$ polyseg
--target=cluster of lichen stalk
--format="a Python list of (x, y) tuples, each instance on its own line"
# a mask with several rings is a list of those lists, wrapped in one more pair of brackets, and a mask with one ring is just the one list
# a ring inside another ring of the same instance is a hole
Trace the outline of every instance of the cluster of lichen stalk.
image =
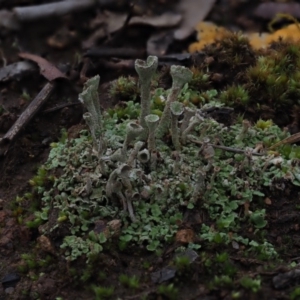
[[(83, 92), (79, 96), (80, 101), (82, 101), (87, 108), (88, 112), (83, 115), (90, 129), (93, 142), (93, 149), (99, 160), (99, 167), (102, 174), (108, 178), (106, 185), (106, 194), (108, 198), (112, 198), (116, 196), (121, 200), (124, 210), (127, 210), (132, 221), (136, 221), (131, 200), (141, 197), (132, 184), (132, 172), (138, 177), (143, 177), (143, 170), (136, 170), (136, 161), (149, 167), (151, 171), (155, 171), (157, 167), (159, 152), (157, 148), (157, 141), (162, 140), (170, 130), (173, 146), (175, 151), (180, 151), (182, 145), (186, 144), (188, 135), (202, 120), (200, 115), (196, 113), (196, 110), (184, 107), (182, 103), (177, 101), (179, 95), (184, 85), (192, 79), (192, 73), (188, 68), (181, 66), (172, 66), (170, 72), (172, 79), (172, 86), (169, 92), (161, 118), (157, 115), (151, 114), (151, 80), (157, 69), (158, 61), (157, 57), (153, 56), (149, 56), (146, 61), (136, 60), (135, 64), (135, 68), (138, 74), (141, 93), (141, 111), (139, 120), (135, 122), (131, 121), (127, 123), (126, 134), (122, 147), (112, 153), (107, 152), (109, 141), (106, 140), (97, 91), (100, 78), (96, 76), (86, 82)], [(197, 186), (195, 186), (194, 193), (196, 198), (197, 190)], [(179, 124), (179, 117), (184, 116)], [(110, 172), (112, 164), (114, 169)]]

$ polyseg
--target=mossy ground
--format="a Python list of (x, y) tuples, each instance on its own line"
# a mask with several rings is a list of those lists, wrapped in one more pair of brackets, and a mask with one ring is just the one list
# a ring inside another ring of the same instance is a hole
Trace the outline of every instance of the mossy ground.
[[(146, 247), (150, 244), (128, 240), (128, 232), (124, 239), (112, 238), (106, 245), (106, 239), (96, 244), (104, 245), (95, 255), (91, 255), (87, 265), (85, 256), (69, 262), (65, 260), (65, 253), (60, 247), (65, 236), (71, 232), (69, 226), (65, 226), (65, 212), (50, 206), (48, 211), (41, 210), (42, 204), (39, 197), (42, 188), (50, 188), (54, 177), (61, 178), (67, 174), (58, 168), (54, 173), (45, 173), (41, 167), (38, 176), (30, 181), (34, 188), (27, 187), (28, 195), (19, 194), (26, 200), (12, 203), (13, 214), (6, 217), (20, 223), (23, 229), (25, 223), (30, 226), (31, 240), (30, 249), (24, 245), (19, 255), (15, 259), (15, 269), (22, 274), (22, 282), (18, 286), (20, 299), (42, 299), (48, 297), (39, 286), (45, 277), (55, 278), (58, 289), (49, 299), (110, 299), (194, 299), (208, 297), (212, 299), (258, 299), (285, 298), (298, 299), (297, 282), (291, 282), (281, 290), (276, 290), (271, 282), (271, 278), (296, 266), (298, 262), (299, 232), (299, 187), (281, 174), (261, 187), (253, 197), (251, 204), (246, 201), (237, 208), (233, 202), (226, 217), (234, 215), (238, 222), (238, 228), (227, 225), (234, 220), (224, 220), (218, 214), (214, 219), (212, 215), (221, 209), (212, 206), (222, 195), (203, 206), (201, 203), (193, 209), (187, 209), (184, 205), (175, 208), (182, 218), (174, 219), (175, 228), (168, 228), (160, 235), (172, 234), (167, 240), (159, 239), (160, 246), (149, 252)], [(230, 126), (235, 137), (241, 132), (234, 127), (241, 129), (241, 119), (248, 119), (252, 126), (261, 118), (265, 120), (272, 119), (281, 129), (276, 128), (263, 142), (268, 146), (285, 137), (287, 133), (283, 131), (283, 126), (288, 126), (294, 131), (298, 131), (298, 70), (300, 46), (283, 43), (274, 44), (271, 48), (257, 53), (250, 49), (246, 39), (234, 34), (222, 43), (211, 46), (206, 49), (206, 60), (194, 70), (196, 75), (190, 89), (186, 87), (179, 99), (186, 104), (189, 100), (199, 106), (219, 99), (227, 106), (235, 109), (231, 115), (228, 111), (216, 110), (212, 115), (213, 119)], [(47, 249), (36, 240), (43, 232), (36, 229), (48, 219), (53, 221), (52, 226), (56, 226), (59, 217), (61, 224), (48, 236), (52, 243)], [(164, 275), (168, 267), (177, 273), (173, 278), (165, 282), (153, 282), (150, 275), (159, 270)], [(193, 262), (177, 257), (178, 253), (185, 253), (187, 248), (197, 252), (198, 256)], [(299, 154), (297, 148), (281, 150), (286, 158), (298, 158)], [(86, 133), (79, 133), (81, 129), (71, 133), (84, 143), (89, 140)], [(132, 107), (122, 116), (127, 117), (136, 117), (135, 104), (131, 103)], [(154, 111), (160, 108), (159, 96), (166, 96), (162, 91), (156, 95)], [(72, 145), (74, 139), (64, 139), (56, 147)], [(48, 199), (52, 206), (59, 192), (55, 189)], [(153, 217), (163, 218), (152, 206)], [(252, 210), (252, 217), (243, 219), (244, 213)], [(249, 175), (250, 170), (240, 170), (243, 178)], [(66, 294), (65, 286), (74, 288), (71, 294)], [(99, 231), (106, 229), (106, 223), (99, 223)], [(262, 134), (250, 145), (253, 146), (263, 138)], [(90, 226), (90, 211), (87, 210), (87, 226)], [(229, 139), (229, 144), (224, 146), (237, 146), (234, 141)], [(127, 220), (127, 230), (135, 231)], [(224, 211), (229, 207), (227, 203), (220, 205)], [(250, 195), (239, 195), (238, 201)], [(145, 209), (146, 218), (152, 207)], [(1, 224), (3, 231), (5, 227), (4, 219)], [(181, 191), (174, 193), (185, 192), (184, 187), (180, 187)], [(247, 141), (238, 146), (244, 148)]]
[[(95, 193), (101, 194), (101, 185), (87, 200), (86, 214), (83, 202), (72, 205), (73, 215), (63, 203), (70, 200), (62, 195), (69, 190), (63, 178), (68, 178), (66, 167), (84, 174), (91, 166), (86, 165), (83, 169), (81, 160), (88, 155), (91, 142), (86, 132), (79, 133), (79, 138), (68, 140), (64, 134), (59, 143), (54, 144), (48, 166), (40, 168), (36, 176), (29, 182), (33, 187), (31, 191), (17, 200), (14, 210), (19, 222), (27, 224), (34, 233), (39, 226), (38, 236), (44, 233), (52, 244), (51, 249), (38, 242), (33, 253), (24, 252), (17, 264), (18, 270), (32, 281), (39, 281), (46, 274), (56, 272), (60, 280), (69, 281), (76, 289), (85, 286), (87, 294), (98, 299), (115, 298), (122, 295), (139, 299), (156, 299), (159, 295), (167, 299), (202, 297), (206, 295), (217, 299), (226, 295), (230, 299), (246, 299), (261, 297), (272, 289), (268, 282), (268, 275), (283, 265), (291, 269), (296, 262), (298, 231), (298, 184), (296, 175), (288, 177), (285, 172), (289, 165), (269, 169), (266, 162), (257, 165), (253, 159), (247, 168), (245, 155), (232, 154), (218, 150), (210, 181), (210, 191), (206, 192), (204, 203), (200, 201), (193, 209), (187, 209), (185, 203), (191, 196), (186, 189), (187, 182), (181, 181), (172, 198), (177, 198), (178, 204), (167, 203), (167, 215), (161, 215), (161, 204), (149, 203), (149, 208), (135, 207), (142, 220), (136, 228), (122, 217), (122, 234), (115, 237), (104, 236), (107, 221), (120, 217), (119, 205), (111, 206), (107, 203), (97, 212), (92, 206)], [(267, 69), (268, 78), (272, 75), (280, 77), (280, 71), (273, 70), (277, 57), (271, 49), (259, 54), (251, 52), (246, 40), (233, 34), (228, 41), (207, 50), (208, 57), (212, 57), (229, 72), (223, 75), (223, 82), (214, 83), (211, 78), (223, 69), (214, 70), (214, 61), (199, 71), (193, 69), (196, 75), (190, 86), (184, 88), (179, 98), (186, 105), (190, 101), (201, 107), (207, 103), (212, 107), (220, 107), (220, 99), (226, 106), (235, 108), (234, 113), (224, 112), (232, 121), (227, 123), (229, 130), (221, 139), (227, 146), (235, 148), (255, 147), (261, 141), (266, 148), (288, 135), (273, 124), (260, 121), (255, 127), (255, 121), (264, 117), (264, 112), (273, 109), (274, 114), (267, 117), (278, 123), (275, 116), (280, 110), (288, 108), (292, 100), (297, 107), (296, 95), (282, 93), (290, 88), (289, 78), (284, 82), (285, 86), (274, 97), (264, 90), (269, 83), (264, 82), (263, 86), (255, 81), (263, 70)], [(214, 142), (220, 137), (219, 133), (223, 130), (216, 121), (208, 121), (199, 132), (207, 134)], [(140, 231), (139, 227), (148, 225), (144, 222), (150, 215), (159, 232), (149, 231), (147, 236), (135, 235), (135, 230)], [(166, 282), (151, 280), (151, 275), (161, 269), (162, 279), (167, 268), (173, 270), (174, 276)], [(250, 131), (242, 138), (243, 130), (239, 115), (247, 115), (251, 121)], [(130, 103), (131, 109), (119, 116), (135, 119), (139, 112), (139, 106)], [(153, 112), (160, 109), (159, 97), (166, 97), (163, 89), (153, 94)], [(184, 258), (179, 259), (175, 256), (188, 250), (195, 251), (198, 256), (194, 261)], [(298, 147), (283, 151), (285, 159), (298, 159)], [(107, 128), (113, 129), (122, 108), (118, 108), (114, 118), (110, 117)], [(296, 51), (291, 45), (283, 44), (280, 49), (289, 56)], [(172, 226), (170, 222), (167, 229), (158, 221), (177, 215)], [(64, 241), (66, 235), (76, 236), (79, 231), (88, 232), (88, 236), (81, 233), (77, 240)], [(32, 288), (29, 296), (39, 300), (41, 291)], [(102, 237), (92, 236), (98, 219)], [(287, 114), (285, 126), (294, 122), (293, 115)], [(234, 182), (237, 178), (248, 181), (248, 187)], [(253, 99), (260, 87), (263, 91), (255, 104)], [(68, 183), (80, 181), (73, 172)], [(235, 167), (239, 169), (234, 179), (229, 177)], [(233, 57), (237, 49), (247, 56)], [(222, 122), (222, 110), (213, 117)], [(229, 179), (230, 190), (221, 192), (226, 187), (225, 179)], [(292, 294), (295, 287), (291, 284), (285, 292)], [(228, 86), (230, 75), (235, 81), (235, 86)], [(263, 174), (257, 173), (259, 180), (253, 175), (258, 169), (263, 169)], [(53, 267), (57, 262), (60, 266), (59, 273)], [(228, 162), (233, 158), (239, 162), (235, 165)], [(67, 250), (60, 249), (63, 239)], [(83, 179), (80, 194), (85, 193)], [(27, 216), (34, 209), (34, 219)], [(266, 103), (267, 108), (261, 109), (260, 103)], [(283, 67), (284, 72), (296, 72)], [(217, 164), (219, 158), (225, 165)], [(209, 72), (204, 72), (204, 68), (209, 68)], [(72, 152), (72, 147), (76, 147), (76, 152)], [(62, 257), (71, 258), (69, 262)], [(49, 206), (45, 206), (45, 202), (49, 201)], [(75, 221), (80, 215), (81, 221)], [(270, 97), (269, 102), (263, 97)], [(68, 160), (62, 159), (67, 154)], [(119, 133), (123, 130), (120, 126)]]

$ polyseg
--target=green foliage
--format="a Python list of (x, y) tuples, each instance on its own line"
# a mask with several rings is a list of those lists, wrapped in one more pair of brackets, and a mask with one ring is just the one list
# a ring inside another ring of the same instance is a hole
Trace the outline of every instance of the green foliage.
[(296, 287), (296, 289), (295, 287), (291, 293), (290, 294), (290, 298), (288, 299), (292, 300), (296, 300), (300, 298), (300, 287)]
[(135, 275), (131, 277), (127, 275), (123, 274), (121, 276), (120, 274), (119, 280), (121, 284), (131, 289), (138, 289), (140, 287), (139, 280)]
[(287, 144), (285, 145), (280, 146), (278, 150), (281, 155), (286, 159), (293, 159), (297, 160), (300, 159), (300, 147), (296, 145)]
[(18, 271), (22, 273), (26, 273), (30, 271), (31, 272), (35, 270), (40, 270), (40, 268), (45, 268), (49, 266), (53, 261), (52, 257), (49, 255), (48, 255), (45, 257), (40, 257), (35, 254), (31, 253), (25, 253), (20, 255), (22, 260), (20, 264), (18, 266)]
[(267, 225), (267, 221), (265, 219), (265, 209), (261, 209), (263, 210), (257, 210), (250, 215), (250, 219), (256, 228), (260, 229), (265, 227)]
[(263, 121), (265, 120), (260, 119), (256, 122), (255, 127), (263, 130), (264, 130), (272, 126), (273, 126), (273, 121), (271, 120)]
[(114, 289), (115, 288), (111, 287), (93, 286), (92, 289), (95, 294), (95, 300), (100, 300), (109, 298), (113, 295), (114, 291)]
[(249, 277), (245, 276), (246, 277), (242, 277), (239, 281), (241, 286), (255, 293), (259, 291), (261, 288), (261, 281), (258, 277), (257, 279), (253, 279)]
[(37, 268), (38, 265), (36, 260), (33, 255), (27, 254), (22, 254), (21, 257), (26, 263), (28, 267), (29, 270)]
[(157, 204), (152, 204), (143, 202), (134, 203), (136, 210), (136, 215), (139, 221), (132, 223), (128, 224), (127, 228), (123, 229), (120, 239), (123, 243), (123, 247), (129, 243), (136, 243), (141, 244), (147, 242), (147, 250), (152, 251), (156, 251), (160, 245), (162, 240), (168, 242), (172, 240), (177, 230), (176, 220), (177, 222), (182, 218), (181, 214), (175, 212), (175, 215), (173, 210), (170, 211), (163, 207), (165, 206), (160, 206)]
[(139, 103), (134, 103), (133, 101), (130, 101), (126, 102), (122, 102), (118, 104), (117, 105), (115, 108), (112, 108), (108, 109), (108, 113), (110, 117), (112, 117), (117, 120), (135, 119), (138, 118), (140, 111), (140, 107)]
[(158, 294), (159, 294), (165, 297), (170, 300), (176, 300), (178, 297), (178, 289), (174, 287), (174, 285), (173, 283), (168, 285), (163, 284), (158, 287)]
[(210, 284), (211, 289), (222, 288), (226, 287), (229, 288), (233, 286), (233, 282), (232, 278), (227, 275), (222, 275), (218, 276), (215, 276), (213, 280)]
[(186, 256), (182, 255), (184, 256), (177, 256), (175, 259), (174, 264), (176, 268), (176, 270), (180, 272), (184, 271), (189, 267), (190, 263), (190, 259)]
[[(51, 204), (54, 198), (54, 208), (59, 210), (60, 214), (55, 225), (50, 231), (60, 227), (63, 222), (69, 225), (71, 235), (65, 237), (62, 248), (67, 249), (66, 255), (71, 261), (83, 255), (96, 254), (103, 250), (104, 241), (98, 241), (85, 234), (91, 230), (95, 221), (101, 218), (110, 218), (118, 216), (123, 222), (119, 245), (122, 250), (130, 244), (136, 244), (145, 245), (149, 251), (157, 251), (163, 242), (172, 242), (178, 227), (178, 223), (182, 218), (179, 208), (180, 205), (186, 205), (191, 198), (197, 169), (206, 169), (206, 162), (204, 158), (194, 159), (200, 148), (191, 142), (182, 147), (180, 168), (185, 171), (181, 173), (173, 173), (177, 167), (172, 155), (172, 149), (162, 142), (157, 141), (157, 147), (164, 156), (164, 160), (151, 175), (155, 183), (150, 186), (146, 181), (138, 181), (135, 171), (131, 173), (132, 183), (137, 189), (145, 192), (149, 200), (134, 200), (133, 205), (135, 212), (136, 222), (128, 222), (128, 215), (120, 210), (119, 204), (108, 201), (105, 189), (107, 178), (101, 175), (98, 165), (98, 160), (92, 154), (92, 145), (90, 137), (86, 131), (82, 131), (80, 137), (72, 140), (57, 143), (50, 153), (48, 161), (39, 174), (46, 174), (59, 167), (63, 171), (61, 176), (54, 179), (53, 187), (45, 191), (41, 189), (43, 208), (35, 215), (37, 224), (42, 220), (47, 221), (51, 208)], [(201, 197), (201, 205), (208, 211), (210, 216), (216, 223), (215, 230), (206, 229), (204, 224), (201, 236), (204, 240), (218, 244), (229, 244), (228, 231), (238, 228), (241, 221), (250, 220), (256, 228), (263, 228), (266, 224), (261, 209), (252, 203), (253, 199), (258, 198), (264, 195), (261, 191), (264, 186), (270, 186), (275, 178), (284, 178), (290, 168), (290, 161), (284, 159), (280, 165), (272, 164), (272, 159), (267, 156), (251, 158), (251, 164), (245, 154), (236, 154), (216, 149), (212, 167), (206, 171), (206, 188)], [(230, 130), (212, 119), (204, 119), (201, 125), (195, 128), (195, 136), (204, 134), (212, 139), (216, 138), (221, 139), (223, 144), (238, 148), (254, 147), (261, 141), (275, 142), (287, 136), (275, 125), (262, 128), (258, 126), (250, 127), (245, 131), (242, 124), (231, 125)], [(119, 118), (114, 113), (113, 117), (104, 118), (105, 135), (112, 149), (116, 149), (123, 143), (126, 132), (126, 125), (128, 121), (118, 124)], [(240, 216), (237, 212), (246, 200), (253, 210), (250, 216)], [(296, 175), (291, 178), (292, 183), (298, 184), (298, 179)], [(172, 177), (177, 174), (173, 180), (165, 180)], [(295, 175), (298, 166), (294, 168)]]
[(248, 93), (242, 86), (238, 85), (229, 86), (226, 90), (221, 92), (219, 97), (221, 102), (229, 106), (241, 106), (246, 107), (249, 102), (249, 95)]
[[(202, 107), (199, 111), (189, 102), (193, 92), (187, 83), (177, 99), (189, 106), (189, 110), (196, 116), (188, 120), (189, 131), (185, 138), (179, 128), (181, 144), (175, 152), (168, 133), (162, 139), (156, 138), (155, 142), (157, 161), (148, 162), (139, 160), (137, 156), (131, 162), (130, 159), (138, 145), (141, 151), (147, 151), (147, 141), (142, 137), (127, 139), (128, 127), (133, 124), (138, 128), (138, 119), (140, 112), (140, 105), (130, 101), (105, 113), (101, 117), (103, 136), (101, 140), (104, 145), (102, 154), (96, 151), (91, 134), (84, 129), (76, 139), (67, 140), (65, 132), (59, 142), (53, 145), (47, 161), (32, 181), (41, 200), (41, 207), (35, 213), (36, 218), (26, 225), (36, 227), (45, 222), (40, 230), (47, 234), (63, 229), (68, 231), (61, 245), (65, 256), (70, 262), (84, 256), (89, 264), (110, 244), (111, 236), (108, 228), (104, 229), (106, 233), (96, 234), (94, 229), (98, 220), (118, 220), (121, 224), (117, 242), (121, 250), (134, 246), (154, 252), (158, 252), (168, 243), (173, 242), (183, 218), (182, 212), (187, 209), (205, 210), (209, 217), (210, 227), (203, 222), (200, 232), (196, 232), (202, 241), (201, 247), (215, 248), (219, 249), (233, 242), (246, 248), (244, 253), (256, 255), (261, 259), (270, 260), (278, 257), (275, 249), (261, 233), (267, 225), (265, 208), (262, 200), (268, 188), (276, 188), (277, 180), (287, 180), (296, 185), (300, 185), (300, 167), (296, 159), (297, 149), (281, 148), (285, 155), (275, 157), (273, 153), (257, 153), (261, 147), (265, 148), (287, 137), (288, 133), (282, 130), (271, 122), (259, 120), (253, 127), (247, 120), (228, 127), (205, 115), (202, 110), (217, 107), (221, 107), (225, 104), (216, 100), (217, 90), (197, 91)], [(224, 275), (231, 277), (237, 272), (230, 262), (225, 251), (204, 262), (207, 268), (213, 266), (219, 270), (218, 277)], [(237, 103), (244, 104), (250, 99), (244, 87), (238, 85), (230, 88), (219, 97), (227, 104)], [(165, 100), (171, 92), (158, 89), (152, 94), (151, 110), (160, 111), (165, 108)], [(256, 233), (250, 240), (243, 228), (250, 224)], [(229, 151), (213, 147), (209, 143), (217, 143), (234, 149)], [(185, 268), (187, 261), (183, 257), (174, 262), (180, 268)], [(81, 279), (88, 280), (91, 273), (87, 270)], [(245, 209), (246, 202), (249, 209)]]
[(250, 248), (248, 250), (249, 252), (254, 254), (258, 259), (263, 260), (270, 260), (278, 258), (278, 255), (272, 244), (266, 241), (259, 243), (253, 240), (249, 242), (249, 244)]
[(21, 98), (28, 102), (31, 100), (31, 96), (27, 93), (29, 92), (23, 91), (22, 95), (21, 93)]
[(35, 187), (43, 187), (45, 185), (47, 178), (47, 171), (44, 167), (40, 167), (37, 172), (37, 175), (35, 176), (30, 180), (29, 181), (30, 185), (34, 186)]
[(120, 76), (117, 80), (113, 81), (109, 90), (110, 95), (119, 100), (124, 101), (135, 101), (137, 98), (139, 94), (139, 90), (136, 82), (134, 78), (129, 76), (129, 77)]
[(88, 235), (88, 238), (82, 239), (84, 238), (73, 236), (75, 235), (67, 236), (64, 238), (64, 242), (61, 244), (61, 248), (66, 248), (67, 250), (65, 253), (67, 259), (71, 261), (75, 260), (79, 257), (85, 254), (87, 258), (87, 262), (96, 255), (98, 255), (101, 251), (102, 253), (103, 248), (102, 244), (106, 242), (106, 237), (102, 234), (104, 233), (99, 234), (95, 234), (95, 232), (94, 231), (90, 231)]
[(210, 79), (208, 74), (202, 70), (198, 68), (194, 67), (192, 67), (191, 70), (193, 72), (193, 76), (191, 81), (189, 82), (189, 86), (192, 90), (201, 91), (209, 90), (211, 86), (211, 83), (209, 79)]
[(248, 80), (247, 87), (248, 87), (251, 99), (251, 103), (256, 104), (267, 105), (278, 113), (280, 113), (296, 104), (298, 105), (299, 93), (299, 61), (300, 49), (299, 45), (281, 41), (273, 45), (276, 50), (267, 50), (257, 59), (257, 63), (251, 67), (246, 72), (246, 76)]

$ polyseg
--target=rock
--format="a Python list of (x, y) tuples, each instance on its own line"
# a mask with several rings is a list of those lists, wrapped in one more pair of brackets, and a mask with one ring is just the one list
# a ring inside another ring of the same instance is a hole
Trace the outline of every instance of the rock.
[(3, 291), (7, 294), (12, 294), (14, 291), (15, 290), (14, 287), (9, 287), (7, 288)]
[(37, 240), (38, 244), (42, 251), (55, 255), (56, 255), (56, 252), (54, 247), (50, 239), (44, 235), (40, 235)]
[(20, 276), (14, 273), (9, 273), (5, 275), (1, 281), (3, 288), (6, 289), (11, 287), (15, 287), (16, 285), (20, 280), (21, 279)]
[[(57, 290), (56, 281), (51, 278), (47, 277), (47, 275), (42, 275), (37, 281), (33, 283), (31, 290), (31, 297), (33, 297), (35, 295), (43, 296), (50, 295), (54, 294)], [(41, 298), (44, 299), (44, 297)]]
[(151, 273), (151, 275), (150, 276), (153, 283), (161, 283), (170, 279), (174, 278), (176, 274), (176, 268), (169, 266), (164, 268), (163, 268), (155, 272)]
[(121, 220), (115, 219), (113, 220), (112, 220), (107, 223), (107, 227), (109, 228), (110, 233), (112, 237), (118, 237), (120, 235), (121, 231), (121, 224), (122, 226)]
[(121, 225), (121, 220), (115, 219), (106, 223), (105, 221), (101, 220), (99, 220), (95, 221), (95, 227), (94, 229), (95, 233), (99, 234), (102, 233), (104, 234), (106, 238), (114, 237), (118, 237), (120, 235)]

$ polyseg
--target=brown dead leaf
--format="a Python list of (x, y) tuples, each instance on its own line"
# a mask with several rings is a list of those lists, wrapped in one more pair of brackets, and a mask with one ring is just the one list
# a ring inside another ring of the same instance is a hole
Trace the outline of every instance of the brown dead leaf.
[[(160, 15), (148, 16), (147, 15), (141, 16), (135, 16), (130, 19), (129, 25), (147, 25), (152, 26), (156, 28), (167, 28), (172, 27), (177, 25), (181, 22), (182, 18), (181, 14), (168, 12)], [(125, 21), (127, 17), (127, 14), (117, 13), (110, 11), (105, 12), (107, 18), (106, 21), (107, 33), (113, 33), (120, 29), (124, 26)]]
[(184, 243), (186, 244), (191, 243), (193, 242), (195, 238), (195, 234), (193, 230), (191, 229), (181, 229), (183, 230), (179, 230), (176, 234), (176, 242)]
[(38, 64), (39, 68), (40, 68), (40, 72), (47, 80), (52, 81), (58, 78), (68, 78), (64, 74), (51, 63), (45, 59), (37, 55), (32, 54), (28, 53), (19, 53), (19, 57), (33, 61)]

